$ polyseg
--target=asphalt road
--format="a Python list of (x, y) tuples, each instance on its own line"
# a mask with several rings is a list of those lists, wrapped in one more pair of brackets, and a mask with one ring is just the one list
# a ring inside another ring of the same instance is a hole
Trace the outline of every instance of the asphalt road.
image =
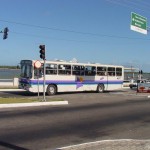
[[(60, 94), (53, 97), (62, 97), (70, 103), (66, 106), (44, 106), (40, 107), (0, 109), (0, 150), (11, 149), (34, 150), (48, 149), (53, 150), (60, 147), (67, 146), (73, 144), (79, 144), (85, 142), (91, 142), (99, 140), (118, 139), (150, 139), (150, 101), (147, 97), (134, 95), (128, 95), (125, 93), (105, 93), (101, 94), (95, 93), (69, 93), (65, 94)], [(25, 93), (18, 93), (18, 96), (22, 95), (29, 97)], [(0, 92), (0, 96), (5, 96), (3, 95), (7, 93)], [(15, 96), (17, 93), (9, 93), (11, 95)], [(37, 95), (28, 95), (30, 97), (34, 97)]]

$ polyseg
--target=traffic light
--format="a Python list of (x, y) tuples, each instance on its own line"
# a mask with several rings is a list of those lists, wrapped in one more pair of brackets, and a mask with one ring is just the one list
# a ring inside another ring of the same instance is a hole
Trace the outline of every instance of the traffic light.
[(44, 60), (45, 60), (45, 45), (41, 45), (39, 46), (40, 50), (39, 53), (40, 51), (40, 58)]
[(3, 39), (7, 39), (8, 35), (8, 32), (9, 30), (7, 26), (5, 29), (4, 27), (3, 35)]
[(143, 74), (143, 71), (141, 70), (140, 69), (139, 74)]

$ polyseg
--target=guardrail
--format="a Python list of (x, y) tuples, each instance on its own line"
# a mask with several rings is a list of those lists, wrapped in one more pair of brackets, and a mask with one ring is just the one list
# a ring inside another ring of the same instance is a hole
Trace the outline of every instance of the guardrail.
[(17, 78), (13, 78), (15, 79), (0, 79), (0, 86), (18, 86), (19, 82), (18, 83), (19, 79)]

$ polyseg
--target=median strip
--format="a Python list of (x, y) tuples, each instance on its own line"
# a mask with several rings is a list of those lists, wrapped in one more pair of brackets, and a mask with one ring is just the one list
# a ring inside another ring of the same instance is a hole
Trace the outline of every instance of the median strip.
[(64, 105), (68, 104), (68, 101), (64, 100), (60, 98), (53, 98), (49, 99), (46, 101), (41, 101), (37, 99), (29, 98), (24, 99), (26, 98), (0, 98), (0, 108), (4, 108), (15, 107), (24, 107), (35, 106), (39, 106), (54, 105)]

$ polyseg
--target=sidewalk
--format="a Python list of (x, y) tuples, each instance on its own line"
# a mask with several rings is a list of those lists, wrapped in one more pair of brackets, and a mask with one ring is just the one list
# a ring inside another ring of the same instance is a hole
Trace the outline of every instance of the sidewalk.
[(56, 150), (150, 150), (150, 140), (141, 140), (125, 139), (120, 139), (116, 140), (105, 140), (93, 142), (80, 144), (79, 145), (75, 145), (59, 148)]

